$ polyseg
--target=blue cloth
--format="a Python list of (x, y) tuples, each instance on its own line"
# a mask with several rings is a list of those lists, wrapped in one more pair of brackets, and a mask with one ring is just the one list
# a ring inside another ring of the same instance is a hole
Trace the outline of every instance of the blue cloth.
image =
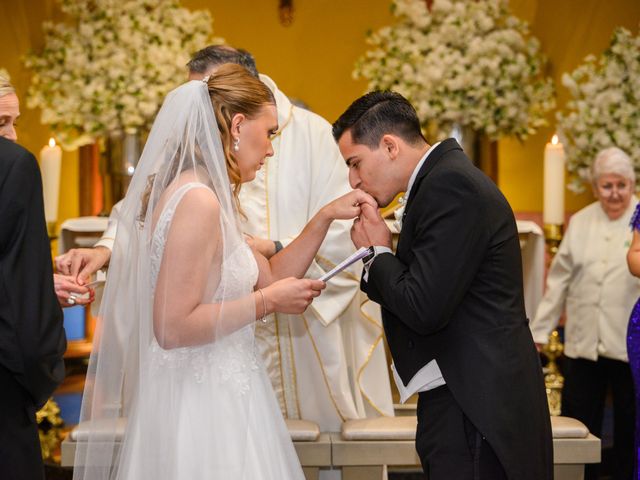
[(82, 340), (86, 338), (85, 327), (85, 307), (81, 305), (76, 306), (63, 309), (64, 315), (64, 328), (67, 340)]

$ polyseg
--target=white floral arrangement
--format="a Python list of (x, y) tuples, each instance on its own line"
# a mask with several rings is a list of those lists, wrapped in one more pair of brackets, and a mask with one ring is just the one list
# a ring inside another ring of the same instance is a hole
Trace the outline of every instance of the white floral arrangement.
[(562, 140), (566, 150), (567, 166), (570, 176), (568, 188), (577, 193), (584, 191), (585, 182), (589, 181), (589, 174), (592, 162), (599, 151), (608, 147), (617, 146), (629, 154), (635, 166), (636, 171), (640, 174), (640, 35), (635, 37), (627, 29), (619, 28), (614, 31), (610, 45), (598, 59), (592, 55), (586, 57), (583, 64), (571, 73), (565, 73), (562, 78), (563, 85), (568, 88), (572, 98), (567, 104), (567, 112), (557, 114)]
[(27, 57), (26, 64), (34, 73), (28, 95), (28, 106), (42, 108), (41, 121), (50, 126), (64, 148), (71, 149), (93, 142), (98, 137), (114, 132), (134, 133), (149, 127), (165, 95), (186, 79), (186, 64), (192, 53), (211, 43), (222, 42), (212, 38), (212, 17), (208, 11), (190, 11), (181, 7), (178, 0), (61, 0), (61, 9), (70, 19), (66, 24), (46, 22), (43, 26), (45, 37), (43, 50)]
[(368, 87), (372, 90), (394, 90), (406, 97), (413, 104), (426, 131), (437, 140), (449, 135), (454, 123), (487, 134), (492, 140), (504, 135), (513, 135), (523, 140), (546, 123), (545, 114), (555, 106), (553, 82), (543, 72), (546, 62), (540, 51), (539, 42), (529, 34), (526, 23), (509, 14), (506, 0), (393, 0), (392, 11), (397, 19), (396, 23), (369, 34), (367, 41), (373, 48), (357, 61), (353, 77), (369, 79)]

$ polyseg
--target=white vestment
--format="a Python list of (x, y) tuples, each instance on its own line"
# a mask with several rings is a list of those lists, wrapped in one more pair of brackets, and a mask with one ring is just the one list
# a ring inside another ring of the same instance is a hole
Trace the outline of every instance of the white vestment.
[[(339, 431), (343, 420), (383, 415), (393, 416), (393, 406), (386, 360), (379, 306), (367, 300), (359, 288), (361, 263), (355, 267), (332, 278), (323, 292), (303, 315), (275, 314), (266, 324), (256, 323), (256, 338), (283, 414), (288, 418), (300, 418), (317, 422), (322, 431)], [(293, 105), (268, 76), (260, 75), (261, 79), (273, 92), (276, 99), (280, 132), (273, 141), (274, 155), (268, 159), (254, 181), (243, 185), (240, 194), (241, 204), (247, 218), (244, 225), (245, 232), (257, 237), (279, 240), (286, 247), (321, 207), (350, 190), (347, 168), (332, 136), (330, 124), (318, 115)], [(356, 250), (350, 239), (350, 222), (336, 221), (332, 225), (314, 261), (306, 274), (307, 278), (318, 278)], [(112, 211), (108, 228), (101, 240), (96, 244), (112, 248), (117, 226), (118, 204)]]
[[(256, 329), (256, 337), (284, 415), (289, 418), (303, 418), (318, 423), (322, 431), (339, 431), (342, 420), (394, 414), (383, 341), (383, 333), (378, 306), (367, 300), (359, 289), (359, 265), (331, 279), (323, 292), (303, 315), (278, 314)], [(254, 181), (242, 186), (240, 200), (247, 217), (243, 230), (252, 235), (281, 241), (285, 246), (292, 241), (316, 212), (323, 206), (351, 189), (348, 182), (348, 170), (332, 136), (330, 124), (318, 115), (293, 105), (269, 77), (261, 75), (261, 80), (269, 86), (276, 99), (280, 132), (273, 142), (275, 155), (268, 159)], [(318, 278), (356, 250), (350, 239), (350, 222), (336, 221), (332, 225), (314, 261), (306, 274), (307, 278)]]

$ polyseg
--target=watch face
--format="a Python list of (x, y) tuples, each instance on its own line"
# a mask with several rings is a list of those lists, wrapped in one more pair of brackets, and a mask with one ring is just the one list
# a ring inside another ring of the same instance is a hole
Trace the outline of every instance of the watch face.
[(365, 264), (371, 261), (375, 256), (375, 250), (373, 246), (370, 246), (368, 249), (368, 254), (364, 257), (363, 258), (363, 263), (365, 263)]

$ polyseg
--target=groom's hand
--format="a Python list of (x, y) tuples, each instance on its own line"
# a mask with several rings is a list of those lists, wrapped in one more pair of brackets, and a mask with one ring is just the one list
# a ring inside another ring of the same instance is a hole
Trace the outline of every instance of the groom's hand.
[(351, 233), (352, 240), (357, 247), (376, 245), (392, 248), (392, 235), (384, 220), (379, 213), (378, 209), (374, 208), (368, 204), (361, 204), (361, 215), (354, 222)]
[(371, 246), (372, 244), (370, 241), (366, 231), (363, 226), (360, 217), (356, 217), (353, 222), (352, 228), (350, 233), (352, 241), (356, 248), (367, 247)]

